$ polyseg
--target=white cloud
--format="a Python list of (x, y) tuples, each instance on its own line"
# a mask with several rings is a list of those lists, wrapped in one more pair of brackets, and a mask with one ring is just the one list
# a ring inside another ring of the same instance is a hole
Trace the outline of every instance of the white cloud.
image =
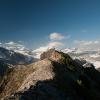
[(51, 48), (58, 48), (56, 47), (60, 48), (58, 47), (65, 45), (63, 43), (59, 42), (49, 42), (46, 46), (42, 46), (32, 52), (40, 52), (40, 53), (45, 51)]
[(51, 33), (49, 36), (50, 39), (53, 40), (61, 40), (65, 38), (62, 34), (54, 32), (55, 33)]
[(0, 47), (2, 47), (2, 43), (0, 43)]
[(33, 52), (35, 56), (35, 58), (40, 58), (41, 53), (42, 53), (46, 51), (51, 48), (57, 48), (58, 46), (58, 48), (64, 45), (63, 43), (59, 42), (49, 42), (46, 46), (42, 46), (37, 49), (33, 50)]
[(94, 41), (95, 44), (98, 44), (100, 42), (98, 41)]
[[(38, 49), (34, 50), (33, 49), (33, 53), (34, 53), (36, 58), (39, 58), (41, 54), (42, 53), (46, 51), (51, 48), (55, 48), (58, 49), (62, 47), (63, 45), (64, 47), (64, 43), (60, 42), (62, 41), (59, 42), (59, 40), (63, 40), (64, 38), (69, 39), (70, 37), (70, 35), (66, 36), (66, 37), (59, 33), (53, 32), (55, 33), (51, 33), (49, 36), (50, 40), (51, 40), (47, 45), (39, 47)], [(52, 40), (53, 40), (53, 41), (52, 42)]]
[(48, 46), (41, 46), (43, 47), (39, 47), (38, 49), (33, 50), (33, 53), (41, 53), (47, 50), (48, 48)]
[(53, 48), (65, 45), (61, 42), (50, 42), (48, 45), (49, 48)]
[(88, 50), (95, 50), (100, 49), (100, 41), (98, 40), (91, 41), (93, 40), (89, 41), (81, 40), (82, 41), (78, 40), (75, 40), (74, 43), (75, 47), (77, 47), (81, 49)]
[(2, 45), (8, 49), (13, 50), (15, 49), (16, 50), (24, 50), (25, 48), (25, 46), (19, 43), (16, 43), (12, 41), (5, 43)]
[(80, 40), (82, 41), (78, 40), (75, 40), (74, 43), (81, 45), (92, 45), (100, 43), (98, 42), (100, 41), (90, 41)]
[(15, 42), (11, 41), (4, 44), (8, 45), (12, 45), (17, 44)]

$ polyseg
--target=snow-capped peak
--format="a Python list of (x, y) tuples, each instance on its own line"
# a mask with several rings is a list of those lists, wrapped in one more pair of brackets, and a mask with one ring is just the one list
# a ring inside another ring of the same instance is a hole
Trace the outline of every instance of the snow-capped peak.
[(0, 48), (1, 47), (5, 48), (9, 50), (14, 50), (12, 51), (20, 53), (24, 55), (28, 55), (29, 51), (29, 49), (28, 49), (23, 45), (19, 43), (16, 43), (12, 41), (11, 42), (3, 43), (0, 44)]

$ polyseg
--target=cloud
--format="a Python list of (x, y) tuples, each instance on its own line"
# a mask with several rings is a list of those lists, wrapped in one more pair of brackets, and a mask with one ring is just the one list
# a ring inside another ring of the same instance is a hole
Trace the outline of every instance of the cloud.
[(11, 41), (7, 43), (4, 44), (8, 45), (12, 45), (17, 44), (15, 42)]
[(4, 43), (3, 46), (8, 49), (13, 50), (24, 50), (25, 48), (25, 46), (19, 43), (18, 43), (11, 41), (10, 42)]
[(48, 45), (49, 48), (53, 48), (65, 45), (61, 42), (50, 42)]
[(58, 48), (64, 45), (62, 42), (49, 42), (46, 46), (42, 46), (37, 49), (33, 50), (33, 52), (35, 56), (35, 58), (40, 58), (41, 53), (42, 53), (48, 50), (49, 49), (53, 48), (57, 48), (58, 46)]
[[(69, 36), (66, 37), (64, 36), (59, 33), (53, 32), (55, 33), (51, 33), (49, 36), (50, 40), (51, 40), (47, 45), (39, 47), (38, 49), (33, 50), (33, 54), (34, 53), (36, 58), (40, 58), (41, 53), (45, 52), (46, 51), (51, 48), (56, 48), (57, 49), (63, 47), (61, 46), (65, 46), (63, 45), (65, 44), (60, 41), (59, 43), (59, 40), (63, 40), (64, 38), (69, 39), (71, 37)], [(52, 40), (53, 40), (53, 41), (52, 42)]]
[(80, 40), (75, 40), (74, 43), (81, 45), (94, 45), (99, 43), (99, 41), (87, 41), (83, 40), (79, 41)]
[(63, 43), (59, 42), (49, 42), (46, 46), (42, 46), (32, 52), (43, 52), (51, 48), (55, 48), (65, 45)]
[(2, 43), (0, 43), (0, 47), (2, 47)]
[(43, 47), (39, 47), (39, 48), (32, 51), (35, 53), (41, 53), (47, 50), (48, 48), (48, 46), (41, 46)]
[(64, 36), (59, 33), (53, 32), (55, 33), (51, 33), (49, 36), (50, 39), (53, 40), (61, 40), (65, 38)]
[(75, 46), (82, 49), (89, 50), (93, 50), (100, 49), (100, 41), (98, 40), (91, 41), (93, 40), (89, 41), (81, 40), (75, 40), (74, 43)]

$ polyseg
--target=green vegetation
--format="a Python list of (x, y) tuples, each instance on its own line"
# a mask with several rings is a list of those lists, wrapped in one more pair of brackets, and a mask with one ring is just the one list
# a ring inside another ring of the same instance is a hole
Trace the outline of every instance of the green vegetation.
[(71, 71), (76, 71), (76, 64), (75, 63), (69, 55), (61, 52), (62, 58), (61, 56), (60, 63), (68, 66), (66, 67)]
[(82, 80), (78, 80), (76, 81), (79, 86), (82, 86)]
[[(100, 96), (99, 95), (99, 90), (98, 92), (95, 88), (91, 87), (90, 89), (90, 85), (88, 80), (84, 80), (86, 81), (82, 80), (79, 79), (75, 81), (74, 86), (75, 90), (77, 91), (78, 95), (84, 98), (83, 100), (99, 100)], [(88, 84), (87, 85), (87, 83), (88, 83)]]

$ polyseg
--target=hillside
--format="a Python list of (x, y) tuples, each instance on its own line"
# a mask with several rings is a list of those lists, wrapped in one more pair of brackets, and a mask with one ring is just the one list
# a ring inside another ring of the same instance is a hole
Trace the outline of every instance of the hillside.
[(7, 49), (2, 47), (0, 47), (0, 61), (6, 62), (6, 63), (14, 65), (23, 64), (29, 64), (35, 61), (36, 61), (36, 59), (30, 56), (19, 53), (12, 50)]
[(94, 49), (88, 50), (85, 48), (86, 49), (72, 48), (68, 48), (60, 50), (65, 53), (68, 53), (72, 58), (76, 58), (80, 59), (80, 58), (84, 59), (88, 62), (92, 63), (95, 67), (96, 69), (100, 68), (100, 49)]
[(63, 52), (59, 52), (53, 49), (51, 49), (41, 54), (41, 60), (37, 62), (27, 65), (17, 65), (13, 68), (10, 68), (10, 69), (6, 71), (0, 84), (0, 96), (1, 100), (100, 100), (100, 74), (94, 67), (94, 66), (87, 64), (84, 66), (83, 66), (77, 61), (72, 59), (68, 54), (64, 54)]

